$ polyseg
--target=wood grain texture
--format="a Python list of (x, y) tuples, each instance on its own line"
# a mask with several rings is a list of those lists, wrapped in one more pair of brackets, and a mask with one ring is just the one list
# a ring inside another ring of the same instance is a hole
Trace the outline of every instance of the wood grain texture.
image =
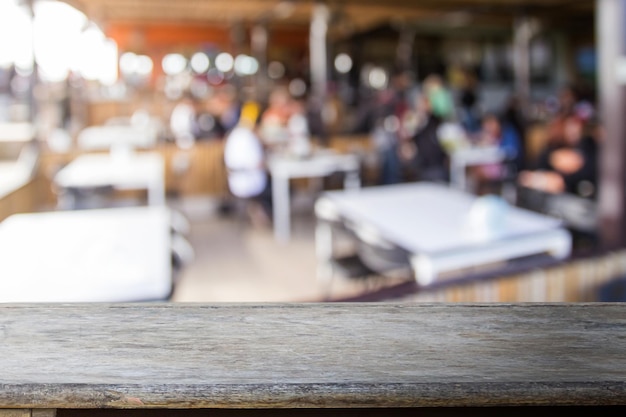
[(0, 308), (0, 408), (192, 408), (407, 407), (523, 405), (626, 405), (626, 305), (613, 304), (549, 305), (404, 305), (372, 304), (200, 305), (190, 304), (96, 305), (5, 305)]

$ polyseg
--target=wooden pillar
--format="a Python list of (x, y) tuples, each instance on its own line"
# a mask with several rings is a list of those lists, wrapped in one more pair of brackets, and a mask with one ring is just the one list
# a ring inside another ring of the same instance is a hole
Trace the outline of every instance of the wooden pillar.
[[(33, 33), (33, 51), (32, 62), (33, 68), (30, 76), (29, 85), (29, 94), (28, 98), (29, 112), (29, 120), (33, 125), (37, 125), (37, 100), (35, 94), (36, 87), (39, 81), (38, 76), (38, 65), (34, 55), (35, 48), (34, 47), (34, 19), (35, 15), (34, 8), (34, 0), (26, 0), (24, 3), (27, 7), (31, 19), (31, 29)], [(39, 132), (37, 131), (35, 136), (39, 136)]]
[[(232, 55), (234, 59), (243, 52), (246, 39), (246, 30), (243, 21), (238, 20), (233, 23), (230, 29), (230, 39), (232, 47)], [(245, 100), (243, 89), (244, 86), (242, 80), (241, 76), (235, 72), (231, 82), (235, 87), (237, 91), (238, 98), (241, 100)]]
[(327, 41), (328, 23), (330, 15), (328, 7), (322, 2), (314, 4), (310, 29), (310, 65), (312, 92), (315, 97), (323, 103), (326, 93), (328, 77)]
[(515, 91), (522, 108), (525, 112), (530, 102), (531, 90), (530, 65), (530, 43), (538, 29), (538, 25), (535, 19), (526, 16), (522, 16), (515, 19), (513, 31), (514, 67)]
[(601, 242), (604, 249), (623, 247), (626, 241), (626, 222), (625, 215), (626, 193), (626, 146), (625, 142), (626, 130), (626, 120), (624, 116), (626, 107), (626, 0), (596, 0), (596, 21), (599, 75), (599, 102), (605, 133), (600, 154), (599, 209)]
[(259, 68), (255, 78), (256, 84), (256, 98), (259, 103), (266, 103), (269, 92), (268, 87), (267, 64), (267, 55), (268, 37), (269, 37), (267, 21), (263, 20), (254, 25), (251, 32), (251, 44), (252, 54), (257, 60), (259, 64)]
[(330, 16), (330, 12), (328, 6), (322, 1), (318, 1), (313, 6), (309, 38), (309, 49), (310, 71), (311, 92), (309, 100), (309, 113), (313, 116), (315, 121), (312, 123), (317, 127), (311, 130), (318, 138), (323, 145), (327, 145), (329, 140), (327, 131), (322, 120), (321, 115), (327, 98), (328, 72), (328, 47), (327, 43), (328, 27)]

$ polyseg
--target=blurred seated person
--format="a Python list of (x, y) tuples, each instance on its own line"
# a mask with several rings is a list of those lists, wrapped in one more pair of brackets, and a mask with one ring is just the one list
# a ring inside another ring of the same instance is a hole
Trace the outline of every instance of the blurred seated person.
[(474, 134), (480, 130), (480, 110), (478, 104), (477, 84), (478, 82), (476, 76), (468, 69), (462, 70), (462, 85), (459, 94), (459, 119), (462, 125), (469, 134)]
[(299, 158), (305, 158), (311, 155), (312, 151), (312, 147), (311, 143), (309, 125), (306, 113), (305, 105), (301, 102), (294, 99), (291, 104), (291, 108), (289, 117), (287, 121), (288, 143), (288, 151), (290, 155)]
[(269, 152), (282, 153), (292, 157), (303, 158), (310, 156), (312, 150), (310, 136), (310, 128), (305, 106), (303, 102), (293, 98), (287, 89), (280, 87), (271, 92), (268, 108), (262, 113), (260, 124), (260, 135), (263, 142)]
[(516, 173), (521, 164), (523, 156), (521, 145), (521, 139), (516, 129), (493, 114), (488, 114), (481, 120), (481, 128), (474, 140), (476, 146), (498, 147), (504, 152), (505, 158), (502, 162), (498, 163), (488, 164), (470, 168), (470, 175), (476, 183), (478, 193), (483, 194), (489, 192), (495, 192), (493, 186), (500, 182), (510, 173)]
[(535, 171), (524, 171), (520, 173), (519, 182), (521, 186), (553, 194), (562, 193), (569, 193), (578, 195), (582, 197), (591, 198), (595, 197), (597, 185), (597, 145), (592, 136), (585, 133), (585, 127), (583, 121), (575, 116), (568, 116), (562, 122), (562, 130), (561, 135), (553, 139), (539, 156)]
[(266, 167), (264, 147), (255, 130), (255, 126), (259, 112), (258, 105), (254, 103), (246, 103), (242, 109), (238, 125), (227, 135), (224, 152), (224, 159), (228, 175), (228, 183), (230, 192), (237, 198), (247, 201), (246, 209), (252, 221), (255, 226), (268, 226), (271, 220), (271, 203), (270, 184)]
[(240, 102), (237, 100), (236, 91), (232, 85), (224, 85), (211, 91), (209, 96), (198, 108), (196, 119), (196, 140), (208, 140), (221, 139), (225, 138), (226, 134), (236, 127), (240, 116)]
[(441, 126), (442, 120), (440, 116), (433, 112), (432, 104), (430, 100), (427, 96), (421, 96), (418, 100), (418, 111), (421, 115), (422, 121), (416, 133), (412, 138), (412, 142), (415, 150), (415, 161), (418, 181), (429, 181), (446, 182), (450, 179), (448, 177), (449, 163), (448, 156), (441, 143), (439, 135), (439, 127)]
[(215, 114), (225, 132), (229, 131), (236, 127), (239, 121), (241, 110), (241, 103), (237, 98), (237, 92), (234, 86), (230, 85), (225, 85), (218, 89), (215, 95), (215, 104), (216, 110)]
[(274, 89), (270, 94), (267, 108), (263, 112), (260, 119), (260, 128), (259, 132), (262, 139), (266, 146), (270, 148), (279, 149), (286, 147), (289, 138), (288, 123), (290, 117), (292, 113), (292, 100), (289, 92), (286, 87), (281, 86)]

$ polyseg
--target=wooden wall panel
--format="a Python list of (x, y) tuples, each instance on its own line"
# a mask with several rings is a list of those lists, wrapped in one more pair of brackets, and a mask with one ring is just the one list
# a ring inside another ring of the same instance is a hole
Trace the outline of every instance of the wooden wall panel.
[(505, 303), (534, 302), (592, 302), (601, 301), (599, 292), (601, 287), (615, 279), (626, 275), (626, 251), (608, 253), (595, 258), (573, 261), (552, 267), (533, 270), (518, 274), (499, 278), (450, 285), (430, 290), (425, 288), (417, 294), (407, 298), (407, 301), (424, 302), (501, 302)]
[(38, 175), (26, 184), (0, 199), (0, 221), (14, 214), (20, 213), (35, 212), (41, 208), (45, 199), (45, 191), (46, 183), (44, 179)]

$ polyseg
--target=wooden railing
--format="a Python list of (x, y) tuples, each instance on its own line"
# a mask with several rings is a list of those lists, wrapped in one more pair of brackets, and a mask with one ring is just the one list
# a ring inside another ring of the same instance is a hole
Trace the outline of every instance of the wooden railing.
[[(338, 304), (244, 305), (153, 304), (103, 305), (0, 305), (0, 416), (63, 415), (96, 415), (95, 410), (108, 409), (108, 415), (132, 415), (130, 409), (144, 410), (141, 415), (181, 415), (179, 410), (236, 409), (240, 415), (261, 415), (253, 410), (319, 409), (315, 415), (336, 415), (336, 409), (359, 409), (362, 415), (478, 415), (496, 407), (520, 407), (534, 414), (555, 413), (544, 407), (622, 407), (626, 406), (626, 304), (487, 304), (465, 305), (431, 304)], [(179, 414), (159, 414), (158, 410), (178, 410)]]

